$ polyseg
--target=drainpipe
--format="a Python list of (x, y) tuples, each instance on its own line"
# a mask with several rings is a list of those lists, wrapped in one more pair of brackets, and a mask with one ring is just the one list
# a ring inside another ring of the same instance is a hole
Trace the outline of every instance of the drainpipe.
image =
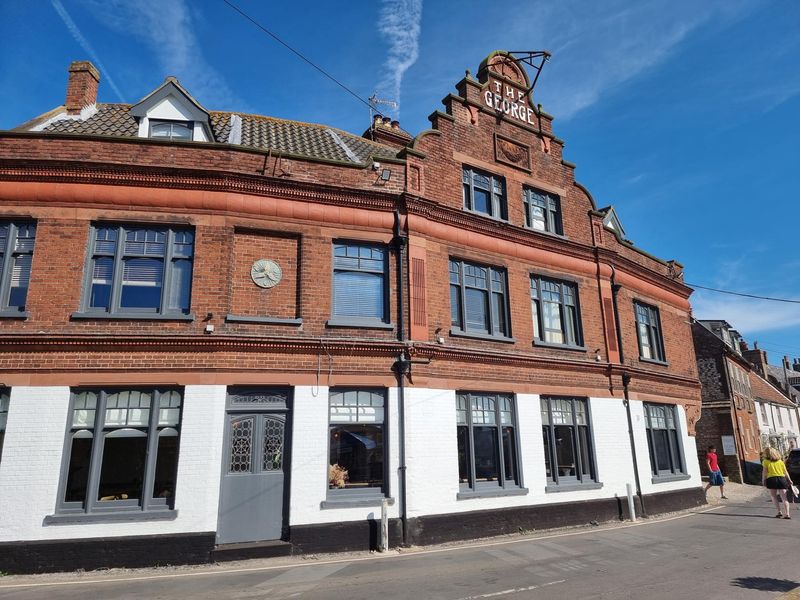
[[(410, 371), (411, 363), (404, 349), (400, 353), (395, 364), (395, 369), (398, 385), (398, 445), (399, 453), (398, 462), (400, 515), (402, 532), (402, 546), (409, 546), (407, 507), (406, 466), (405, 439), (405, 378)], [(407, 236), (402, 234), (400, 212), (396, 209), (394, 213), (394, 237), (393, 241), (396, 251), (398, 322), (398, 341), (406, 344), (404, 288), (405, 284), (405, 250), (407, 243)]]
[[(631, 379), (630, 374), (622, 372), (623, 394), (623, 402), (626, 412), (630, 447), (635, 481), (636, 491), (640, 504), (642, 516), (646, 516), (646, 511), (641, 486), (639, 469), (634, 434), (632, 416), (630, 405), (629, 390), (629, 386)], [(615, 269), (611, 265), (611, 275), (610, 279), (612, 292), (612, 300), (613, 312), (615, 320), (617, 341), (620, 365), (624, 365), (624, 352), (618, 306), (618, 293), (623, 286), (615, 282)]]

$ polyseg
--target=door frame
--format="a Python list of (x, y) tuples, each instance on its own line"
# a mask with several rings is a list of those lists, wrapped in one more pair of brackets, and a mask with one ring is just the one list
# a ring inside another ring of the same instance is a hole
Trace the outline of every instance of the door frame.
[[(289, 540), (289, 516), (291, 481), (292, 433), (294, 400), (292, 387), (288, 386), (262, 385), (233, 385), (227, 387), (224, 415), (224, 425), (223, 444), (220, 471), (219, 495), (217, 513), (217, 528), (215, 534), (215, 545), (219, 536), (220, 518), (222, 507), (222, 488), (228, 471), (230, 434), (230, 415), (255, 413), (264, 414), (270, 413), (283, 415), (285, 419), (284, 434), (283, 471), (284, 480), (283, 487), (281, 534), (279, 539), (285, 541)], [(284, 394), (284, 403), (277, 402), (237, 401), (237, 399), (271, 395)]]

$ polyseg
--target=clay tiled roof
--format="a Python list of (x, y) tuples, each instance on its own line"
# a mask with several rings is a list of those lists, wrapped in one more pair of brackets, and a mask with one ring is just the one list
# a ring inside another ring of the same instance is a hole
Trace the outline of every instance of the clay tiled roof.
[(130, 106), (118, 104), (99, 104), (97, 112), (84, 121), (79, 119), (70, 119), (56, 120), (45, 127), (42, 131), (57, 133), (63, 133), (97, 135), (104, 135), (116, 137), (135, 137), (138, 132), (138, 126), (135, 120), (128, 113)]
[[(322, 125), (305, 123), (262, 116), (219, 111), (210, 111), (210, 123), (215, 142), (228, 143), (231, 127), (231, 116), (237, 114), (241, 119), (241, 146), (314, 159), (339, 161), (354, 164), (366, 164), (372, 159), (393, 158), (397, 156), (397, 149), (336, 129)], [(130, 113), (131, 104), (98, 104), (96, 112), (84, 120), (73, 117), (67, 117), (63, 111), (48, 114), (49, 119), (38, 118), (21, 126), (16, 130), (98, 136), (125, 137), (138, 137), (138, 123)]]
[(793, 403), (782, 393), (771, 384), (766, 381), (754, 372), (750, 372), (750, 379), (752, 396), (758, 400), (793, 407)]

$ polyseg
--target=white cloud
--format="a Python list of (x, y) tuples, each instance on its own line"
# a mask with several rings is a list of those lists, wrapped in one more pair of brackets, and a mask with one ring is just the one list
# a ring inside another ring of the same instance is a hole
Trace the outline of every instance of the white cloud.
[(51, 0), (52, 5), (77, 43), (82, 47), (89, 57), (98, 68), (101, 73), (121, 102), (125, 102), (124, 96), (119, 88), (116, 84), (89, 42), (82, 33), (63, 5), (60, 0)]
[(399, 116), (399, 109), (402, 80), (405, 73), (417, 60), (419, 53), (419, 41), (421, 30), (422, 0), (383, 0), (379, 18), (379, 31), (389, 43), (389, 52), (383, 67), (384, 75), (379, 84), (379, 88), (383, 94), (389, 94), (391, 99), (398, 103), (397, 115)]
[[(544, 78), (535, 93), (536, 99), (562, 119), (569, 118), (593, 104), (616, 87), (655, 68), (677, 52), (679, 46), (703, 26), (722, 27), (740, 17), (754, 5), (750, 0), (711, 0), (701, 3), (684, 0), (642, 0), (633, 4), (628, 0), (611, 0), (600, 3), (588, 3), (581, 0), (563, 0), (557, 3), (538, 3), (523, 15), (516, 14), (503, 36), (511, 40), (535, 40), (536, 49), (549, 48), (554, 54), (544, 71)], [(524, 49), (532, 49), (527, 42)]]
[[(757, 333), (768, 331), (783, 330), (800, 326), (800, 304), (794, 304), (722, 295), (698, 290), (692, 297), (693, 315), (698, 319), (721, 319), (726, 321), (748, 338)], [(788, 297), (780, 294), (773, 294), (777, 297)]]
[(177, 77), (192, 95), (207, 108), (229, 108), (238, 102), (221, 75), (206, 62), (196, 35), (189, 6), (185, 0), (82, 0), (100, 22), (123, 35), (132, 35), (146, 44), (154, 53), (158, 61), (162, 76), (172, 75)]

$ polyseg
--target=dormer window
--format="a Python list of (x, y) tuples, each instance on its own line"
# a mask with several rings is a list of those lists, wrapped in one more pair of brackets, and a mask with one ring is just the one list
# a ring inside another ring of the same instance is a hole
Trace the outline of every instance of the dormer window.
[(171, 141), (183, 141), (214, 142), (215, 138), (212, 130), (209, 113), (182, 87), (174, 77), (168, 77), (163, 84), (130, 109), (130, 115), (138, 120), (138, 137)]
[(193, 140), (193, 122), (171, 121), (150, 121), (150, 137), (157, 139), (180, 140)]

